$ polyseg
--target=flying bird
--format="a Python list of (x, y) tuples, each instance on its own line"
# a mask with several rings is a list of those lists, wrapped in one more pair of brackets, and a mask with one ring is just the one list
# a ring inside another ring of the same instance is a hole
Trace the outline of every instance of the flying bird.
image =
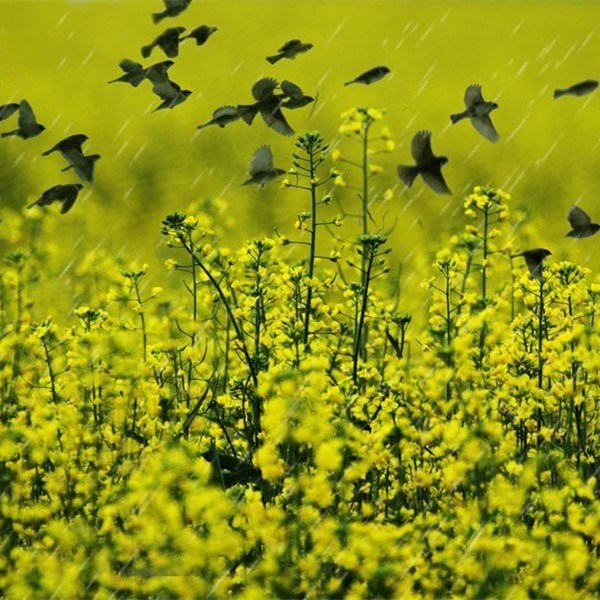
[(54, 152), (60, 152), (63, 157), (68, 161), (74, 153), (82, 154), (82, 145), (89, 139), (87, 135), (83, 134), (76, 134), (67, 137), (60, 141), (48, 150), (42, 153), (42, 156), (47, 156)]
[(285, 80), (281, 82), (280, 86), (282, 93), (280, 96), (282, 98), (281, 107), (289, 109), (294, 109), (303, 107), (310, 103), (314, 102), (315, 98), (304, 94), (300, 87), (289, 81)]
[(263, 78), (254, 83), (252, 90), (252, 94), (256, 102), (250, 105), (238, 105), (237, 108), (242, 119), (249, 125), (251, 125), (255, 117), (259, 112), (267, 125), (279, 133), (285, 136), (290, 136), (295, 133), (285, 118), (281, 109), (283, 95), (274, 94), (279, 85), (275, 79), (271, 78)]
[(86, 156), (82, 154), (81, 156), (76, 156), (70, 161), (70, 165), (60, 170), (64, 172), (72, 168), (78, 176), (83, 180), (93, 183), (94, 177), (94, 169), (96, 161), (100, 159), (101, 155), (95, 154)]
[(2, 137), (15, 136), (21, 137), (23, 139), (28, 139), (38, 135), (45, 130), (45, 127), (37, 122), (32, 108), (26, 100), (22, 100), (19, 104), (18, 112), (19, 110), (17, 125), (18, 123), (18, 128), (12, 131), (1, 133)]
[(283, 58), (294, 59), (298, 54), (306, 52), (313, 48), (313, 43), (304, 43), (298, 39), (294, 39), (287, 42), (279, 49), (275, 55), (269, 56), (266, 59), (269, 63), (274, 64)]
[(148, 58), (156, 46), (160, 47), (168, 58), (172, 58), (177, 57), (179, 52), (179, 44), (182, 35), (185, 31), (185, 27), (175, 27), (167, 29), (157, 37), (155, 39), (152, 43), (142, 47), (141, 53), (144, 58)]
[(155, 24), (159, 23), (162, 19), (169, 17), (174, 17), (180, 14), (187, 9), (190, 4), (192, 0), (163, 0), (165, 6), (165, 10), (161, 12), (153, 13), (152, 15), (152, 19)]
[(592, 223), (590, 216), (582, 209), (576, 206), (572, 206), (568, 212), (567, 217), (572, 229), (565, 235), (568, 237), (579, 238), (577, 239), (588, 237), (594, 234), (600, 230), (600, 224)]
[(109, 81), (108, 83), (120, 82), (127, 83), (135, 87), (139, 86), (145, 78), (145, 71), (142, 65), (135, 61), (128, 59), (123, 59), (119, 64), (119, 66), (124, 73), (121, 77)]
[(166, 88), (160, 90), (160, 93), (156, 92), (156, 85), (154, 89), (157, 94), (163, 101), (153, 112), (163, 109), (171, 109), (184, 102), (192, 93), (190, 90), (182, 90), (180, 86), (175, 82), (169, 81), (170, 87)]
[(93, 182), (93, 173), (95, 162), (101, 158), (99, 154), (85, 156), (82, 149), (83, 144), (88, 140), (88, 136), (81, 134), (76, 134), (63, 139), (50, 149), (42, 153), (42, 156), (47, 156), (54, 152), (59, 152), (69, 165), (61, 171), (66, 171), (72, 168), (79, 177), (85, 181)]
[(355, 83), (367, 84), (368, 85), (380, 80), (390, 72), (389, 68), (385, 66), (378, 66), (361, 74), (354, 79), (345, 83), (345, 86)]
[(67, 213), (73, 206), (81, 189), (83, 188), (83, 184), (68, 184), (64, 185), (56, 185), (43, 192), (42, 196), (34, 202), (29, 204), (27, 208), (31, 208), (35, 206), (46, 206), (56, 202), (61, 202), (62, 206), (60, 211), (61, 215)]
[(20, 105), (17, 103), (8, 103), (10, 104), (0, 105), (0, 121), (4, 120), (10, 117), (18, 110)]
[(216, 125), (223, 129), (228, 124), (236, 121), (240, 118), (240, 114), (237, 108), (233, 106), (224, 106), (216, 109), (213, 113), (212, 119), (205, 123), (198, 126), (198, 129), (202, 129), (211, 125)]
[(204, 25), (202, 25), (190, 31), (187, 35), (180, 38), (180, 41), (183, 41), (187, 39), (191, 39), (195, 40), (197, 46), (202, 46), (208, 39), (212, 34), (218, 30), (216, 27)]
[(119, 67), (124, 71), (124, 75), (108, 82), (109, 83), (121, 82), (130, 84), (134, 87), (138, 87), (143, 80), (147, 79), (151, 79), (154, 74), (165, 75), (168, 69), (175, 63), (171, 60), (156, 63), (148, 67), (144, 67), (138, 62), (128, 59), (124, 59), (119, 63)]
[(496, 102), (486, 102), (483, 98), (480, 85), (469, 85), (465, 92), (464, 99), (466, 110), (461, 113), (452, 114), (450, 117), (452, 123), (454, 124), (465, 118), (470, 119), (473, 126), (478, 132), (491, 142), (495, 142), (499, 140), (499, 135), (494, 126), (490, 117), (490, 113), (499, 107)]
[(268, 145), (263, 145), (256, 150), (250, 163), (248, 172), (249, 178), (241, 185), (257, 184), (262, 188), (270, 181), (286, 173), (285, 170), (274, 167), (272, 151)]
[(575, 84), (569, 87), (562, 89), (558, 89), (554, 90), (554, 98), (556, 99), (566, 95), (577, 96), (583, 96), (592, 92), (597, 88), (599, 84), (598, 80), (589, 79)]
[(444, 156), (435, 156), (431, 147), (431, 132), (423, 130), (416, 133), (412, 140), (411, 147), (411, 153), (417, 165), (399, 165), (397, 171), (400, 179), (407, 187), (411, 187), (416, 177), (421, 175), (425, 183), (435, 192), (441, 194), (451, 194), (451, 190), (448, 188), (441, 171), (441, 167), (448, 162), (448, 158)]
[(546, 258), (552, 254), (549, 250), (542, 248), (535, 248), (537, 249), (527, 250), (515, 255), (511, 255), (511, 258), (521, 257), (525, 257), (526, 266), (528, 267), (531, 277), (542, 281), (543, 279), (542, 273), (543, 269), (543, 263)]

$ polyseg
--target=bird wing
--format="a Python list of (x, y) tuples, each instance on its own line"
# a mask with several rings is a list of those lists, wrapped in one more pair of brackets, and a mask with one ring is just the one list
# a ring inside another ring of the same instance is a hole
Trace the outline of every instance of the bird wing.
[(61, 147), (60, 151), (62, 155), (72, 167), (77, 167), (85, 158), (80, 148), (73, 146), (67, 146), (65, 147)]
[(20, 105), (16, 103), (11, 103), (0, 106), (0, 121), (8, 118), (18, 110)]
[(284, 53), (296, 46), (301, 44), (301, 41), (298, 39), (294, 39), (285, 43), (278, 51), (280, 53)]
[(168, 10), (183, 8), (187, 7), (190, 4), (191, 0), (163, 0), (166, 8)]
[(64, 194), (64, 196), (60, 213), (63, 214), (67, 213), (73, 206), (77, 198), (78, 191), (72, 191), (70, 190)]
[(279, 106), (274, 109), (270, 108), (261, 110), (261, 114), (267, 125), (282, 135), (287, 136), (293, 136), (294, 131), (286, 120)]
[(484, 102), (482, 94), (480, 85), (471, 85), (467, 87), (465, 93), (464, 100), (466, 108), (468, 108), (475, 104)]
[(256, 175), (273, 169), (273, 157), (271, 149), (268, 145), (263, 145), (256, 150), (249, 165), (249, 173), (250, 177), (254, 177)]
[(577, 206), (573, 206), (569, 209), (567, 217), (570, 224), (573, 229), (577, 229), (591, 225), (591, 219), (589, 215), (582, 209)]
[(135, 74), (141, 72), (143, 68), (141, 64), (135, 61), (128, 59), (124, 59), (119, 63), (119, 67), (126, 73)]
[(268, 97), (273, 95), (275, 89), (277, 88), (278, 84), (277, 80), (270, 78), (262, 78), (256, 81), (252, 87), (251, 92), (255, 100), (260, 101), (268, 98)]
[(280, 86), (282, 91), (285, 96), (292, 98), (300, 98), (304, 96), (303, 92), (300, 87), (293, 83), (287, 80), (283, 80)]
[(42, 195), (38, 201), (39, 205), (44, 205), (49, 204), (61, 198), (63, 191), (64, 186), (60, 184), (52, 187), (44, 191)]
[(226, 117), (224, 116), (231, 117), (239, 117), (239, 111), (236, 107), (232, 106), (224, 106), (216, 109), (213, 113), (213, 118)]
[(145, 76), (152, 81), (151, 77), (162, 76), (166, 76), (168, 71), (174, 63), (172, 60), (162, 61), (163, 62), (156, 63), (150, 66), (144, 70)]
[(175, 99), (179, 95), (181, 88), (178, 84), (169, 80), (166, 76), (163, 78), (156, 78), (153, 82), (153, 92), (163, 100), (169, 101)]
[(179, 50), (179, 38), (185, 31), (185, 27), (174, 27), (166, 30), (159, 36), (156, 39), (154, 43), (159, 46), (168, 57), (171, 58), (178, 56)]
[(491, 119), (489, 115), (482, 115), (482, 116), (471, 117), (471, 122), (475, 129), (482, 135), (491, 142), (495, 142), (499, 140), (499, 135), (495, 128)]
[(20, 129), (26, 129), (36, 124), (35, 116), (33, 110), (31, 106), (27, 100), (22, 100), (19, 106), (19, 110), (18, 125)]
[(431, 132), (429, 131), (423, 130), (416, 133), (412, 140), (411, 147), (411, 153), (414, 159), (417, 164), (423, 163), (435, 158), (431, 148)]
[(536, 254), (535, 255), (529, 254), (524, 254), (526, 265), (530, 273), (533, 278), (541, 279), (542, 269), (542, 264), (543, 260)]
[(446, 183), (441, 171), (441, 166), (438, 164), (430, 166), (427, 170), (421, 171), (421, 174), (426, 184), (435, 192), (441, 194), (450, 194), (452, 193)]
[(82, 145), (88, 140), (88, 136), (84, 134), (74, 134), (76, 135), (69, 136), (58, 143), (64, 147), (72, 148), (76, 148), (81, 154), (82, 150)]

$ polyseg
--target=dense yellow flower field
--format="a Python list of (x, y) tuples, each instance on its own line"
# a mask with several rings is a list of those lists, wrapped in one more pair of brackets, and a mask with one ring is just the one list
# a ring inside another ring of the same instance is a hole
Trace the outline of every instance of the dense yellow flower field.
[[(600, 285), (597, 237), (565, 240), (567, 209), (577, 202), (599, 221), (598, 95), (552, 100), (552, 90), (596, 75), (600, 66), (599, 7), (592, 3), (196, 2), (177, 20), (190, 27), (203, 23), (219, 27), (205, 46), (184, 45), (170, 75), (195, 92), (180, 106), (150, 115), (158, 103), (148, 88), (111, 85), (123, 57), (135, 58), (157, 32), (149, 16), (158, 2), (6, 2), (0, 33), (2, 104), (28, 98), (47, 130), (31, 140), (0, 139), (0, 252), (0, 589), (7, 598), (447, 598), (588, 598), (600, 595), (600, 406)], [(249, 102), (252, 83), (267, 75), (297, 83), (318, 102), (289, 114), (298, 135), (284, 139), (260, 121), (196, 130), (219, 105)], [(72, 210), (60, 216), (56, 206), (24, 208), (50, 186), (76, 177), (60, 174), (60, 159), (39, 156), (65, 135), (86, 132), (90, 151), (101, 154), (94, 184), (85, 187)], [(410, 162), (410, 141), (417, 129), (432, 129), (434, 149), (451, 160), (443, 169), (453, 195), (437, 196), (418, 180), (410, 190), (398, 183), (396, 165)], [(502, 139), (491, 145), (465, 123), (450, 126), (449, 114), (461, 110), (464, 88), (481, 82), (486, 97), (500, 103), (493, 117)], [(267, 143), (287, 175), (263, 188), (242, 186), (252, 153)], [(271, 66), (263, 59), (294, 36), (315, 44), (306, 55)], [(343, 86), (344, 82), (378, 63), (391, 67), (390, 76), (372, 86)], [(532, 277), (518, 253), (534, 246), (552, 250), (538, 277)]]

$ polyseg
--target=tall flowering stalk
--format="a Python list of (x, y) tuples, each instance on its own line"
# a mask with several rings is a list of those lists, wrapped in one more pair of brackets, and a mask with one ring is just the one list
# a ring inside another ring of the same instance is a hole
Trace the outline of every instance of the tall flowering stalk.
[(307, 263), (307, 285), (305, 309), (304, 315), (303, 344), (307, 345), (309, 339), (313, 292), (313, 279), (317, 254), (317, 232), (319, 227), (332, 224), (337, 226), (341, 225), (341, 218), (337, 217), (330, 221), (318, 221), (318, 207), (331, 202), (331, 194), (325, 194), (319, 197), (319, 189), (333, 180), (340, 174), (332, 169), (327, 176), (323, 178), (319, 177), (318, 170), (325, 161), (329, 148), (320, 132), (309, 132), (299, 137), (295, 145), (301, 154), (293, 154), (293, 169), (288, 173), (296, 178), (293, 183), (289, 177), (284, 180), (283, 186), (287, 188), (294, 188), (308, 191), (310, 195), (310, 211), (298, 214), (297, 228), (308, 232), (310, 236), (310, 242), (291, 242), (295, 243), (306, 244), (310, 247)]
[[(374, 199), (371, 194), (371, 178), (382, 172), (382, 167), (372, 162), (372, 157), (377, 154), (391, 152), (395, 149), (395, 144), (387, 127), (383, 127), (379, 133), (374, 135), (372, 129), (373, 125), (382, 119), (384, 112), (374, 108), (357, 107), (349, 110), (342, 114), (343, 123), (338, 130), (340, 134), (355, 141), (359, 147), (359, 156), (358, 160), (348, 157), (337, 148), (332, 153), (332, 158), (337, 161), (359, 171), (360, 175), (360, 184), (351, 188), (357, 190), (360, 206), (359, 214), (343, 212), (360, 220), (361, 226), (360, 235), (369, 235), (369, 221), (373, 221), (369, 206)], [(340, 176), (336, 180), (337, 185), (344, 187), (348, 185), (344, 177)], [(384, 197), (388, 200), (392, 195), (391, 190), (386, 190)], [(363, 272), (366, 267), (363, 260)], [(380, 142), (385, 142), (382, 146)]]
[(480, 268), (481, 274), (480, 292), (481, 306), (485, 306), (488, 296), (488, 283), (490, 260), (490, 256), (499, 251), (493, 240), (500, 235), (500, 230), (493, 226), (508, 220), (509, 212), (507, 203), (510, 199), (510, 195), (503, 191), (487, 187), (476, 186), (472, 194), (466, 197), (464, 202), (465, 216), (475, 219), (479, 219), (479, 226), (467, 225), (465, 229), (467, 233), (475, 237), (480, 242), (472, 247), (472, 254), (469, 258), (470, 263), (477, 251), (481, 256)]

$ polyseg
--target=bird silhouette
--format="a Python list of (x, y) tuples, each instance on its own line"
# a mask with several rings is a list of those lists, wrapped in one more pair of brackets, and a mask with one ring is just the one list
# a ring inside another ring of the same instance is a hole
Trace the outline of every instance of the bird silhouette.
[(157, 92), (157, 85), (154, 86), (154, 91), (163, 101), (153, 112), (164, 109), (171, 109), (184, 102), (193, 93), (189, 90), (182, 90), (180, 86), (175, 82), (169, 81), (167, 86), (161, 86)]
[(572, 229), (566, 234), (567, 237), (580, 238), (584, 238), (593, 235), (600, 230), (600, 224), (592, 223), (590, 216), (582, 209), (576, 206), (572, 206), (568, 212), (567, 217)]
[(12, 131), (2, 133), (1, 137), (15, 136), (20, 137), (23, 139), (29, 139), (38, 135), (47, 128), (37, 122), (32, 108), (27, 100), (22, 100), (19, 105), (18, 112), (18, 128)]
[(128, 59), (124, 59), (119, 63), (119, 67), (125, 72), (122, 76), (107, 82), (110, 83), (121, 82), (130, 84), (134, 87), (138, 87), (145, 78), (145, 71), (142, 65), (135, 61)]
[(562, 89), (556, 89), (553, 94), (555, 99), (559, 98), (566, 95), (577, 96), (583, 96), (588, 94), (594, 91), (598, 87), (599, 81), (590, 79), (575, 84), (569, 87)]
[(249, 125), (251, 125), (255, 117), (259, 112), (267, 125), (279, 133), (285, 136), (290, 136), (295, 133), (285, 118), (281, 109), (283, 96), (274, 94), (279, 85), (276, 79), (270, 78), (262, 78), (256, 82), (252, 87), (252, 95), (256, 102), (250, 105), (238, 105), (237, 108), (242, 119)]
[(102, 157), (96, 153), (92, 155), (84, 155), (74, 156), (70, 161), (70, 165), (60, 171), (67, 171), (73, 169), (78, 176), (83, 180), (93, 183), (94, 179), (94, 171), (95, 163)]
[(87, 135), (83, 134), (76, 134), (67, 137), (60, 141), (48, 150), (42, 153), (42, 156), (47, 156), (54, 152), (59, 152), (67, 160), (75, 153), (82, 154), (82, 145), (89, 139)]
[(60, 211), (61, 215), (67, 213), (73, 206), (81, 189), (83, 188), (83, 184), (68, 184), (64, 185), (57, 185), (50, 188), (43, 192), (42, 196), (36, 201), (29, 204), (27, 208), (31, 208), (35, 206), (46, 206), (56, 202), (63, 203)]
[(348, 81), (343, 85), (347, 86), (351, 84), (359, 83), (368, 85), (380, 80), (390, 72), (389, 68), (385, 66), (377, 66), (361, 74), (352, 80)]
[(304, 43), (298, 39), (294, 39), (287, 42), (282, 46), (279, 49), (275, 55), (269, 56), (266, 59), (269, 63), (274, 64), (283, 58), (294, 59), (298, 54), (307, 52), (314, 47), (312, 43)]
[(218, 30), (216, 27), (204, 25), (202, 25), (192, 30), (186, 35), (180, 38), (180, 42), (189, 39), (195, 40), (197, 46), (201, 46), (207, 41), (210, 36)]
[(524, 257), (526, 265), (529, 270), (531, 277), (543, 281), (543, 263), (546, 258), (552, 254), (549, 250), (542, 248), (536, 248), (531, 250), (527, 250), (517, 254), (511, 255), (511, 258)]
[(448, 158), (444, 156), (435, 156), (431, 147), (431, 132), (423, 130), (416, 133), (412, 140), (411, 147), (411, 152), (416, 165), (399, 165), (397, 170), (399, 177), (407, 187), (411, 187), (416, 177), (421, 175), (425, 183), (435, 192), (441, 194), (451, 194), (442, 174), (441, 167), (448, 162)]
[(452, 114), (450, 118), (453, 125), (463, 119), (468, 118), (476, 130), (487, 139), (492, 142), (498, 141), (499, 135), (494, 126), (490, 117), (490, 112), (498, 108), (497, 102), (486, 102), (483, 98), (480, 85), (469, 85), (465, 92), (464, 99), (466, 110), (461, 113)]
[(205, 123), (198, 126), (198, 129), (202, 129), (211, 125), (216, 125), (223, 129), (228, 124), (236, 121), (240, 119), (240, 115), (238, 109), (233, 106), (224, 106), (216, 109), (213, 113), (212, 119)]
[(187, 9), (190, 4), (192, 0), (163, 0), (165, 6), (165, 10), (161, 12), (153, 13), (152, 15), (152, 19), (155, 24), (157, 24), (165, 18), (170, 17), (174, 17), (180, 14)]
[(174, 63), (172, 60), (163, 61), (146, 67), (135, 61), (128, 59), (123, 59), (119, 64), (120, 68), (124, 71), (124, 75), (108, 82), (109, 83), (121, 82), (129, 84), (136, 88), (146, 79), (152, 80), (152, 76), (166, 75), (167, 71)]
[(285, 170), (274, 167), (272, 151), (268, 145), (263, 145), (256, 150), (251, 160), (248, 171), (249, 177), (242, 185), (257, 184), (262, 188), (270, 181), (286, 173)]
[(157, 37), (155, 39), (152, 43), (142, 47), (141, 53), (144, 58), (148, 58), (156, 46), (160, 47), (167, 57), (172, 58), (177, 57), (179, 53), (179, 45), (182, 35), (185, 31), (185, 27), (175, 27), (167, 29)]
[(78, 176), (85, 181), (93, 182), (93, 174), (95, 162), (101, 158), (100, 155), (96, 154), (85, 156), (82, 149), (83, 144), (89, 139), (85, 134), (76, 134), (63, 139), (50, 149), (42, 153), (42, 156), (47, 156), (54, 152), (59, 152), (69, 165), (61, 170), (63, 171), (73, 169)]
[(280, 86), (282, 93), (278, 96), (281, 100), (281, 107), (289, 109), (294, 109), (301, 108), (314, 101), (315, 100), (312, 96), (305, 95), (300, 87), (289, 81), (285, 80), (281, 82)]

